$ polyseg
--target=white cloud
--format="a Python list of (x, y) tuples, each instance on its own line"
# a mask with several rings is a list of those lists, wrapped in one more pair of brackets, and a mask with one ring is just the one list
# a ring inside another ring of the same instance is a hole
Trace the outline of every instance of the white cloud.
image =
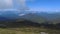
[(21, 8), (26, 10), (26, 2), (29, 1), (34, 1), (32, 0), (0, 0), (0, 9), (8, 9), (13, 8), (15, 7), (13, 6), (18, 7), (14, 5), (14, 1), (17, 3), (15, 4), (19, 4), (19, 9), (21, 9)]
[(8, 5), (6, 6), (13, 5), (13, 1), (11, 0), (5, 0), (5, 3)]
[(26, 6), (26, 0), (16, 0), (18, 5), (21, 7), (18, 8), (25, 8)]
[(19, 16), (24, 16), (26, 14), (19, 14)]
[[(0, 9), (6, 9), (13, 8), (14, 4), (13, 5), (14, 1), (17, 3), (15, 4), (19, 4), (20, 7), (19, 8), (21, 7), (24, 8), (26, 4), (26, 0), (4, 0), (0, 0)], [(16, 5), (16, 7), (17, 7), (17, 6)]]
[(0, 9), (5, 9), (12, 8), (13, 7), (12, 0), (0, 0)]
[(36, 0), (17, 0), (18, 4), (19, 2), (21, 6), (26, 7), (26, 2), (31, 1), (29, 2), (34, 2)]

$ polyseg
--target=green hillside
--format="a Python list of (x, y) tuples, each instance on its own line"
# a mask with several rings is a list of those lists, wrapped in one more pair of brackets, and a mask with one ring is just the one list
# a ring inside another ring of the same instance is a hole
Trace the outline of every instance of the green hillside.
[(21, 17), (27, 20), (39, 23), (42, 23), (46, 21), (46, 19), (41, 16), (34, 14), (28, 14), (24, 16)]

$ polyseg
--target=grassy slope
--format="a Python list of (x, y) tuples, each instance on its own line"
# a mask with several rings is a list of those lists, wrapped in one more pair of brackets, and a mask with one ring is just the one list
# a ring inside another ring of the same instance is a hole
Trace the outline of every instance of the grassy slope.
[(59, 34), (60, 30), (57, 30), (47, 29), (40, 27), (42, 28), (30, 27), (25, 27), (21, 28), (0, 28), (0, 34), (40, 34), (40, 32), (46, 32), (50, 34)]

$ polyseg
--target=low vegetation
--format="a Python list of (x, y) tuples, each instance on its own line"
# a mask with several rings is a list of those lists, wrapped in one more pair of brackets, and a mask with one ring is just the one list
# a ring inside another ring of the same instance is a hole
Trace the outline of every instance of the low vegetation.
[(7, 25), (5, 26), (1, 26), (0, 24), (0, 34), (41, 34), (41, 32), (44, 32), (50, 34), (60, 34), (60, 23), (55, 24), (46, 22), (42, 23), (38, 23), (26, 20), (22, 20), (24, 21), (15, 21), (17, 22), (13, 21), (15, 22), (2, 23), (1, 24)]

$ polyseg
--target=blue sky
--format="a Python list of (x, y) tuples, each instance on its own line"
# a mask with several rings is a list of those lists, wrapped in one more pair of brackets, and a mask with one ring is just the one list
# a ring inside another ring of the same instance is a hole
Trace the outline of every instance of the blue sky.
[[(0, 9), (3, 8), (8, 8), (6, 9), (11, 8), (13, 7), (13, 3), (14, 3), (14, 7), (19, 8), (21, 7), (19, 7), (21, 5), (22, 6), (26, 5), (30, 10), (35, 11), (60, 11), (60, 0), (6, 0), (0, 0)], [(20, 5), (18, 6), (16, 3), (16, 1), (18, 2), (17, 3), (20, 3)]]
[(60, 0), (34, 0), (34, 2), (27, 2), (28, 7), (32, 10), (39, 11), (60, 11)]

